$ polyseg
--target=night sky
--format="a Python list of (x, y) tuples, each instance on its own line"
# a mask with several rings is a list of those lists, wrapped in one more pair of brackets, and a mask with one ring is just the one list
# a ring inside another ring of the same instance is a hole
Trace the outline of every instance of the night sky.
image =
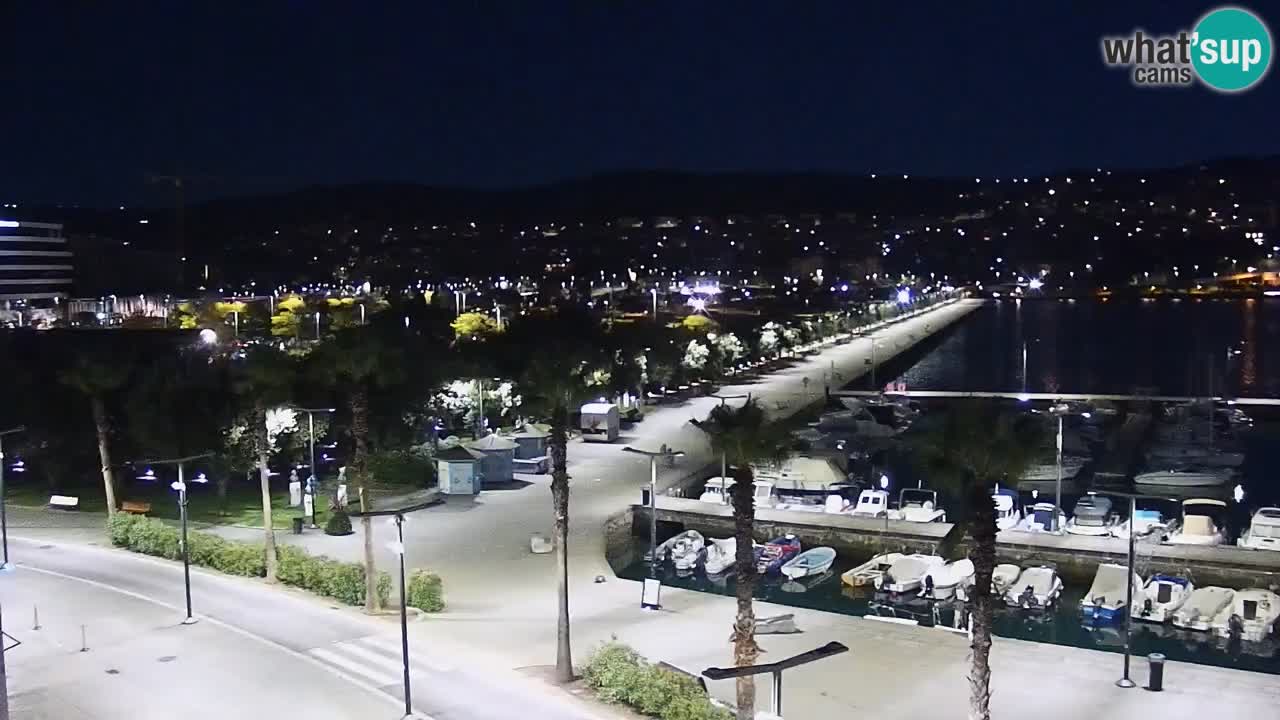
[[(497, 188), (537, 184), (604, 171), (661, 168), (699, 171), (810, 170), (957, 175), (1026, 174), (1086, 166), (1161, 166), (1229, 155), (1280, 154), (1280, 79), (1274, 71), (1250, 92), (1228, 97), (1200, 88), (1153, 90), (1132, 87), (1125, 72), (1103, 67), (1098, 37), (1141, 29), (1161, 34), (1192, 26), (1210, 2), (673, 2), (305, 2), (66, 2), (3, 2), (0, 18), (0, 201), (109, 204), (165, 201), (171, 191), (144, 183), (146, 171), (206, 176), (191, 188), (193, 196), (224, 195), (373, 180)], [(1280, 8), (1255, 2), (1276, 35)]]

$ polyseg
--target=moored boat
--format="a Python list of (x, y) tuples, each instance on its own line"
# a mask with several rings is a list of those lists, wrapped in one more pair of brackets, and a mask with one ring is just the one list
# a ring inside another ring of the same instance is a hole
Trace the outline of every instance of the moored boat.
[(1164, 623), (1171, 620), (1176, 611), (1184, 605), (1195, 590), (1194, 585), (1186, 578), (1161, 574), (1156, 574), (1149, 578), (1142, 591), (1140, 598), (1135, 601), (1136, 605), (1134, 619), (1157, 623)]
[(1109, 498), (1097, 495), (1086, 495), (1078, 500), (1074, 509), (1073, 516), (1067, 523), (1065, 528), (1067, 533), (1079, 535), (1098, 536), (1106, 536), (1111, 534), (1111, 530), (1115, 523), (1115, 519), (1111, 512), (1112, 502)]
[(888, 511), (888, 517), (892, 519), (918, 523), (945, 522), (946, 512), (937, 505), (937, 493), (931, 490), (915, 489), (908, 488), (901, 491), (898, 508)]
[(777, 574), (784, 564), (801, 551), (800, 541), (793, 535), (787, 535), (782, 537), (771, 540), (755, 549), (755, 555), (757, 566), (757, 572), (761, 574)]
[(724, 572), (734, 565), (736, 561), (736, 538), (731, 537), (722, 539), (711, 539), (707, 545), (704, 563), (705, 572), (709, 575), (716, 575)]
[(800, 553), (782, 565), (780, 569), (783, 575), (793, 580), (823, 573), (830, 569), (836, 557), (836, 551), (830, 547), (820, 546)]
[(1196, 498), (1182, 501), (1183, 515), (1180, 524), (1169, 531), (1166, 541), (1171, 544), (1190, 545), (1220, 545), (1224, 539), (1224, 535), (1217, 521), (1209, 512), (1225, 513), (1227, 507), (1225, 502), (1213, 499)]
[(1085, 619), (1097, 623), (1108, 623), (1117, 621), (1123, 618), (1128, 609), (1128, 598), (1131, 585), (1133, 597), (1138, 597), (1143, 589), (1141, 579), (1135, 574), (1131, 574), (1126, 566), (1104, 563), (1099, 565), (1092, 584), (1089, 590), (1080, 602), (1081, 612)]
[(1046, 566), (1036, 566), (1023, 569), (1015, 582), (1010, 585), (1002, 595), (1006, 605), (1028, 609), (1044, 609), (1052, 606), (1061, 594), (1063, 584), (1054, 568)]
[(1280, 508), (1274, 507), (1264, 507), (1256, 511), (1252, 517), (1249, 528), (1243, 531), (1237, 542), (1238, 546), (1255, 549), (1280, 551)]
[(847, 571), (841, 575), (842, 583), (852, 587), (859, 587), (867, 585), (875, 585), (878, 578), (882, 576), (894, 563), (905, 556), (901, 553), (884, 553), (874, 556), (866, 562)]
[(972, 581), (975, 570), (972, 562), (965, 558), (928, 569), (922, 578), (920, 597), (938, 600), (950, 599), (956, 595), (957, 589)]
[(875, 580), (875, 586), (877, 590), (892, 593), (905, 593), (915, 591), (921, 587), (925, 573), (934, 568), (942, 566), (945, 562), (940, 556), (917, 554), (912, 554), (904, 556), (897, 561), (879, 578)]
[(1176, 467), (1169, 469), (1148, 471), (1134, 475), (1134, 483), (1138, 485), (1156, 485), (1170, 487), (1212, 487), (1224, 485), (1232, 478), (1231, 470), (1216, 468), (1186, 467)]
[(1236, 591), (1231, 601), (1216, 614), (1212, 622), (1212, 630), (1214, 634), (1223, 637), (1238, 637), (1244, 640), (1259, 641), (1271, 635), (1274, 631), (1277, 619), (1280, 619), (1280, 596), (1270, 590), (1258, 589), (1245, 589)]
[(1222, 587), (1210, 586), (1194, 589), (1185, 602), (1172, 614), (1172, 625), (1189, 630), (1206, 631), (1210, 629), (1214, 619), (1219, 612), (1230, 604), (1235, 594), (1234, 590)]
[(691, 530), (676, 535), (659, 545), (657, 549), (657, 556), (660, 561), (670, 561), (676, 570), (685, 571), (693, 569), (697, 563), (701, 552), (705, 546), (705, 540), (701, 533)]

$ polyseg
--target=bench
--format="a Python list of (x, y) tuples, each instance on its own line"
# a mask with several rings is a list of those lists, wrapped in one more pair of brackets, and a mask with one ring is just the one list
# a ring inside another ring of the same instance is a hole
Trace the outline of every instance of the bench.
[(50, 496), (48, 505), (51, 509), (74, 510), (78, 509), (79, 498), (74, 496), (55, 495)]
[(145, 515), (151, 511), (151, 503), (147, 502), (131, 501), (124, 501), (120, 508), (123, 512), (141, 515)]

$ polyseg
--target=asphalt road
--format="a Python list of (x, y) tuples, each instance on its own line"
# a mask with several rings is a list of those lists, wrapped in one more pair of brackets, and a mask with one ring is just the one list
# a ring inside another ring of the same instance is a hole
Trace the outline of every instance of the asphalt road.
[[(308, 717), (397, 718), (403, 715), (402, 671), (398, 617), (371, 618), (291, 589), (192, 570), (192, 596), (197, 625), (181, 626), (185, 614), (181, 565), (106, 549), (10, 539), (15, 571), (0, 575), (0, 597), (11, 634), (34, 636), (54, 630), (31, 631), (32, 606), (46, 606), (41, 615), (57, 614), (60, 623), (44, 622), (65, 637), (58, 647), (83, 659), (109, 644), (115, 664), (154, 661), (155, 647), (144, 641), (149, 633), (161, 634), (175, 656), (192, 658), (187, 664), (203, 670), (168, 678), (153, 694), (133, 688), (123, 708), (136, 711), (119, 715), (117, 703), (78, 703), (88, 714), (31, 714), (24, 717), (172, 717), (174, 692), (208, 687), (206, 675), (243, 663), (243, 673), (221, 673), (219, 698), (241, 698), (250, 709), (208, 717), (278, 717), (259, 710), (273, 706)], [(610, 716), (560, 690), (507, 671), (461, 662), (451, 651), (431, 648), (429, 620), (411, 623), (410, 660), (414, 712), (437, 720), (588, 719)], [(11, 675), (32, 678), (18, 649), (8, 654)], [(275, 689), (299, 681), (294, 674), (313, 679), (283, 701)], [(92, 650), (82, 655), (75, 646), (80, 623), (86, 624)], [(74, 696), (84, 697), (97, 683), (89, 683)], [(26, 687), (39, 694), (49, 691), (37, 683)], [(104, 613), (102, 607), (120, 605), (120, 612)], [(342, 694), (342, 703), (328, 696), (336, 691)], [(152, 696), (160, 706), (148, 711)], [(70, 679), (60, 686), (77, 687)]]

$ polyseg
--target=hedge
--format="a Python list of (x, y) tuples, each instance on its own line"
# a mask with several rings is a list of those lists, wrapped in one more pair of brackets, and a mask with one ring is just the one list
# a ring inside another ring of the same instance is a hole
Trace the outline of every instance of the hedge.
[(443, 594), (442, 580), (437, 574), (423, 570), (414, 570), (409, 577), (407, 583), (407, 605), (426, 612), (440, 612), (445, 606)]
[(626, 705), (642, 714), (663, 720), (732, 720), (732, 712), (713, 704), (697, 682), (686, 676), (665, 670), (647, 662), (628, 646), (615, 642), (609, 642), (597, 649), (588, 660), (584, 673), (585, 683), (605, 702)]
[[(349, 605), (363, 605), (365, 598), (364, 569), (362, 564), (337, 561), (325, 556), (315, 557), (300, 548), (277, 544), (277, 578), (283, 583), (336, 599)], [(190, 563), (229, 574), (250, 577), (265, 577), (265, 550), (261, 544), (229, 540), (205, 533), (189, 533)], [(113, 545), (141, 553), (176, 560), (181, 559), (179, 530), (159, 520), (126, 513), (116, 513), (108, 522), (109, 537)], [(388, 573), (382, 572), (378, 575), (377, 590), (382, 605), (386, 607), (393, 581)]]

